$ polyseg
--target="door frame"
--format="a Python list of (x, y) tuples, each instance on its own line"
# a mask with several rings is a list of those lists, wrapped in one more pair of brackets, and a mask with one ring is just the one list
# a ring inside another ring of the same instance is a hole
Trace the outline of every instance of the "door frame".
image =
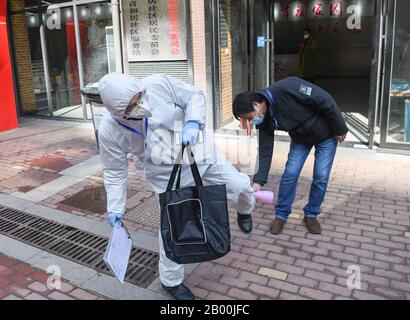
[(388, 1), (387, 16), (386, 48), (386, 56), (384, 68), (383, 95), (382, 102), (380, 136), (380, 146), (381, 148), (401, 150), (410, 150), (410, 144), (402, 143), (387, 142), (388, 129), (389, 123), (389, 115), (391, 99), (390, 95), (391, 83), (393, 76), (394, 50), (396, 26), (396, 16), (397, 0)]
[(267, 28), (266, 29), (267, 31), (265, 43), (266, 43), (266, 76), (267, 74), (266, 83), (266, 87), (270, 86), (274, 80), (273, 75), (274, 72), (272, 66), (274, 55), (274, 23), (273, 14), (274, 2), (270, 0), (248, 0), (249, 2), (248, 9), (249, 7), (249, 45), (249, 71), (250, 69), (249, 78), (249, 90), (259, 90), (263, 88), (254, 88), (255, 78), (255, 70), (254, 59), (256, 54), (254, 48), (256, 41), (254, 26), (254, 13), (255, 1), (262, 1), (265, 8), (265, 12), (267, 12), (267, 16), (265, 15), (264, 19), (266, 19)]
[[(221, 105), (222, 101), (221, 86), (222, 82), (220, 70), (221, 64), (220, 28), (220, 6), (221, 0), (210, 0), (205, 2), (205, 37), (207, 45), (205, 54), (206, 58), (207, 73), (207, 85), (210, 89), (211, 93), (207, 97), (212, 103), (214, 107), (212, 110), (212, 123), (213, 129), (219, 132), (228, 132), (233, 130), (228, 130), (222, 129), (223, 124), (221, 119), (222, 109)], [(250, 90), (251, 77), (250, 60), (250, 26), (249, 17), (251, 0), (230, 0), (233, 1), (240, 1), (241, 9), (243, 11), (241, 23), (238, 29), (246, 39), (242, 40), (246, 45), (241, 49), (244, 56), (242, 63), (242, 68), (241, 79), (237, 80), (246, 83), (246, 89)]]
[(381, 143), (376, 141), (376, 131), (378, 127), (380, 131), (383, 91), (383, 82), (384, 72), (383, 67), (386, 45), (386, 33), (387, 6), (388, 0), (377, 0), (375, 4), (376, 6), (373, 41), (373, 48), (371, 70), (368, 116), (368, 130), (369, 134), (368, 141), (368, 145), (369, 149), (373, 149), (376, 143)]

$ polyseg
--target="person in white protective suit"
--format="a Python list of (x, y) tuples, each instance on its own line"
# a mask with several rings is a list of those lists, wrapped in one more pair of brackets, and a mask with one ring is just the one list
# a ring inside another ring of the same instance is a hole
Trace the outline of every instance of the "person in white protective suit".
[[(99, 82), (99, 92), (103, 102), (108, 111), (99, 125), (98, 134), (100, 154), (104, 170), (104, 182), (107, 193), (107, 207), (109, 224), (114, 225), (125, 214), (128, 170), (128, 153), (133, 155), (137, 168), (142, 169), (146, 179), (151, 185), (156, 194), (165, 192), (174, 162), (181, 147), (181, 143), (193, 145), (192, 149), (201, 175), (204, 181), (216, 184), (226, 184), (228, 203), (238, 211), (238, 227), (247, 234), (252, 231), (251, 213), (255, 204), (255, 199), (249, 177), (236, 169), (215, 146), (212, 134), (205, 131), (205, 98), (202, 92), (193, 86), (166, 75), (153, 75), (140, 80), (128, 75), (112, 73), (103, 77)], [(160, 279), (165, 290), (176, 299), (195, 299), (194, 294), (183, 284), (184, 274), (184, 267), (167, 258), (163, 249), (161, 234), (159, 231), (159, 248), (160, 256), (159, 267)], [(181, 177), (181, 187), (195, 184), (188, 165), (183, 165)], [(203, 137), (203, 142), (196, 144), (199, 136)]]

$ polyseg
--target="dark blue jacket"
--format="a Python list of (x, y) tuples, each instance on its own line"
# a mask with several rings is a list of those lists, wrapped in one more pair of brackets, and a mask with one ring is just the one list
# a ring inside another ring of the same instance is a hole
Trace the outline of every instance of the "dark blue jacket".
[(319, 87), (298, 77), (288, 77), (259, 92), (268, 100), (268, 111), (262, 124), (255, 127), (259, 130), (259, 162), (258, 171), (254, 176), (253, 181), (262, 185), (266, 183), (271, 164), (273, 151), (274, 137), (274, 130), (280, 130), (287, 131), (292, 140), (296, 142), (308, 145), (315, 145), (320, 143), (333, 136), (340, 136), (347, 133), (348, 129), (341, 112), (338, 106), (330, 94)]

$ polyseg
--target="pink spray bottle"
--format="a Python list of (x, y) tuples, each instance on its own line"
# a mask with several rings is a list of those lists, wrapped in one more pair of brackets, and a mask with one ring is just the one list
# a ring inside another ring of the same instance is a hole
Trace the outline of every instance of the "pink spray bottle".
[(273, 204), (274, 196), (274, 195), (272, 191), (259, 191), (254, 193), (256, 201), (263, 202), (261, 203)]

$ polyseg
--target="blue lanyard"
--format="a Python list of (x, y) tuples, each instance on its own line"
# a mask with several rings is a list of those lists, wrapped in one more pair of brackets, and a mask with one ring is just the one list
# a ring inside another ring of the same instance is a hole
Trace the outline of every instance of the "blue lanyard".
[(272, 108), (274, 106), (275, 102), (275, 100), (272, 94), (268, 89), (264, 89), (267, 94), (268, 94), (270, 99), (270, 103), (272, 104)]
[(145, 136), (140, 132), (139, 131), (132, 128), (122, 123), (117, 120), (116, 120), (118, 124), (122, 126), (132, 132), (142, 137), (143, 138), (145, 138), (147, 133), (148, 127), (148, 118), (145, 118)]
[[(275, 100), (272, 94), (268, 89), (264, 89), (264, 91), (268, 94), (269, 98), (270, 101), (269, 101), (272, 106), (272, 110), (273, 108), (274, 110)], [(273, 120), (275, 124), (275, 127), (277, 127), (277, 121), (273, 115)]]

